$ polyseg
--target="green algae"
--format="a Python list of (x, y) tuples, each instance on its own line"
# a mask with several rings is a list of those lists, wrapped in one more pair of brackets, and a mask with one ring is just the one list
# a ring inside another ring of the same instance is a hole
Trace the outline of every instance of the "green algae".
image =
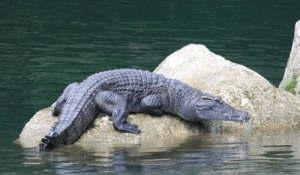
[(284, 82), (283, 86), (282, 86), (284, 90), (293, 94), (296, 95), (295, 86), (296, 88), (297, 83), (297, 79), (299, 76), (299, 74), (298, 73), (294, 71), (292, 76), (285, 82)]

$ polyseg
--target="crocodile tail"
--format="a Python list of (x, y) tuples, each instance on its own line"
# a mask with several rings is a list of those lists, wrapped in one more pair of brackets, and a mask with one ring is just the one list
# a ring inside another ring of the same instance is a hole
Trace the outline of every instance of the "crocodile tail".
[(54, 147), (55, 149), (55, 145), (51, 138), (49, 136), (45, 136), (41, 141), (41, 143), (39, 145), (39, 150), (42, 151), (49, 151), (53, 149)]
[[(53, 133), (55, 130), (58, 123), (58, 122), (59, 121), (55, 122), (54, 123), (50, 130), (50, 133)], [(49, 135), (49, 134), (48, 133), (48, 135)]]
[(40, 143), (39, 144), (39, 150), (42, 151), (49, 151), (53, 149), (54, 147), (55, 149), (55, 146), (54, 139), (57, 134), (55, 131), (54, 133), (54, 131), (56, 127), (58, 122), (55, 122), (53, 126), (50, 130), (50, 133), (43, 138), (42, 138)]

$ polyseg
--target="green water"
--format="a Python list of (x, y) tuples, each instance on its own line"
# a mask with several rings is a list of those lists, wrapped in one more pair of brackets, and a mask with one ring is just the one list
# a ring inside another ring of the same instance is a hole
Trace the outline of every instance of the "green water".
[[(57, 98), (67, 84), (76, 81), (80, 81), (89, 75), (100, 71), (118, 68), (138, 68), (153, 71), (158, 64), (170, 54), (188, 44), (193, 43), (206, 45), (211, 51), (237, 63), (242, 64), (256, 71), (270, 81), (274, 86), (278, 86), (282, 78), (292, 43), (295, 23), (300, 19), (299, 2), (295, 0), (277, 1), (237, 1), (233, 0), (223, 1), (188, 0), (188, 1), (171, 0), (161, 1), (127, 1), (118, 0), (88, 1), (76, 0), (72, 1), (16, 0), (2, 0), (0, 4), (0, 97), (1, 101), (0, 108), (2, 116), (0, 131), (0, 153), (1, 173), (27, 173), (40, 172), (54, 174), (108, 172), (117, 174), (135, 172), (139, 174), (161, 173), (170, 174), (202, 174), (213, 172), (247, 173), (252, 171), (262, 173), (299, 173), (299, 160), (298, 147), (299, 135), (296, 131), (281, 137), (282, 133), (277, 133), (271, 137), (263, 136), (269, 138), (270, 142), (266, 143), (259, 139), (250, 139), (257, 136), (237, 137), (233, 140), (220, 138), (202, 145), (187, 146), (186, 144), (164, 151), (153, 152), (141, 155), (132, 148), (128, 150), (116, 149), (107, 156), (98, 157), (89, 152), (82, 155), (72, 154), (61, 155), (56, 153), (43, 155), (11, 143), (17, 138), (25, 124), (35, 112), (52, 104)], [(275, 158), (273, 148), (280, 149), (275, 151)], [(265, 150), (260, 154), (258, 150)]]

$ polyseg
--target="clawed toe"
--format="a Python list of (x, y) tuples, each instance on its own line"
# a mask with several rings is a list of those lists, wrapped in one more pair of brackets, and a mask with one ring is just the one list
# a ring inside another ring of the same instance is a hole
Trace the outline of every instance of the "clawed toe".
[(116, 129), (123, 132), (131, 133), (136, 134), (141, 133), (141, 131), (142, 130), (138, 129), (138, 125), (127, 122), (126, 123), (118, 126), (114, 126), (115, 128)]
[(126, 129), (127, 127), (127, 132), (137, 134), (141, 132), (141, 131), (142, 130), (138, 129), (138, 125), (127, 122), (124, 126), (125, 126)]

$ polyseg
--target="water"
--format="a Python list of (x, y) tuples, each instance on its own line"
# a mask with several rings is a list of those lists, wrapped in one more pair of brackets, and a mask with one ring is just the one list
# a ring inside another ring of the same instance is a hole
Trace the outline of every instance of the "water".
[(107, 172), (117, 174), (135, 172), (139, 174), (207, 174), (212, 172), (219, 173), (249, 173), (253, 172), (265, 174), (282, 173), (294, 174), (299, 172), (299, 131), (293, 131), (255, 134), (238, 136), (234, 135), (208, 134), (200, 141), (194, 138), (185, 144), (169, 148), (159, 148), (153, 152), (140, 152), (135, 148), (116, 148), (99, 155), (93, 155), (93, 152), (75, 153), (58, 152), (42, 154), (30, 149), (23, 149), (11, 142), (17, 138), (25, 124), (35, 112), (52, 104), (57, 98), (68, 83), (82, 80), (89, 75), (100, 71), (118, 68), (138, 68), (152, 71), (165, 57), (189, 43), (204, 44), (213, 52), (237, 63), (242, 64), (256, 71), (269, 80), (274, 86), (278, 86), (282, 78), (292, 42), (295, 22), (299, 20), (299, 2), (295, 0), (274, 2), (260, 1), (210, 1), (200, 0), (178, 1), (128, 1), (124, 0), (102, 1), (37, 1), (5, 0), (0, 2), (0, 97), (1, 101), (0, 108), (2, 116), (0, 131), (0, 148), (1, 164), (0, 173), (31, 173), (36, 172), (54, 174)]
[(96, 152), (92, 151), (85, 151), (80, 148), (73, 145), (56, 149), (52, 152), (39, 152), (34, 149), (25, 149), (21, 151), (11, 150), (7, 150), (1, 154), (7, 162), (0, 162), (6, 166), (5, 172), (39, 173), (46, 174), (92, 174), (96, 173), (111, 174), (208, 174), (295, 174), (299, 173), (300, 158), (299, 131), (280, 131), (274, 132), (256, 131), (251, 133), (234, 134), (204, 134), (200, 137), (190, 138), (179, 145), (175, 145), (168, 147), (150, 147), (146, 149), (141, 149), (140, 146), (132, 147), (115, 147)]

